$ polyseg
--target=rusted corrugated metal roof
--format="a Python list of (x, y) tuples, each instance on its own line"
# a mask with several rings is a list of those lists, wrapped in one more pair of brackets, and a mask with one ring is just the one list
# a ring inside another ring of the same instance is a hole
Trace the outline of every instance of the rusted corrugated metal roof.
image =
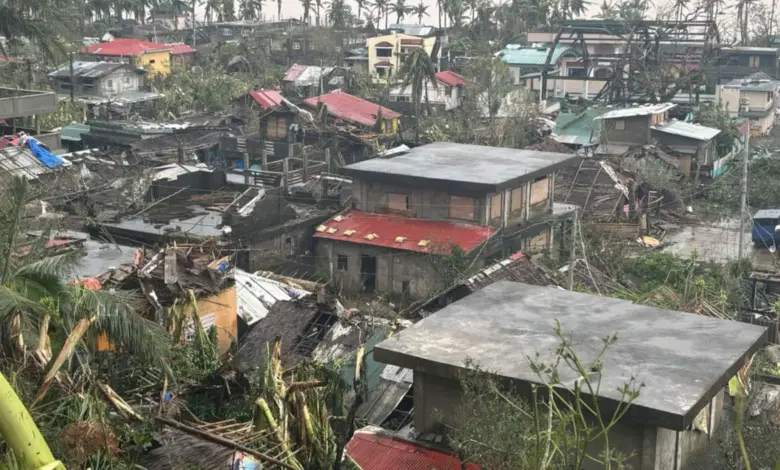
[(363, 244), (423, 253), (437, 253), (451, 245), (456, 245), (466, 252), (471, 251), (489, 239), (496, 231), (492, 227), (444, 221), (420, 219), (364, 212), (356, 210), (349, 210), (325, 222), (318, 228), (315, 237), (335, 240), (352, 243)]
[(328, 114), (348, 121), (367, 126), (376, 124), (377, 114), (380, 108), (384, 119), (395, 119), (400, 117), (400, 114), (374, 103), (362, 99), (339, 90), (334, 91), (320, 96), (307, 99), (303, 102), (311, 108), (316, 109), (319, 102), (321, 102), (328, 107)]
[[(351, 458), (364, 470), (462, 470), (461, 461), (457, 458), (442, 452), (429, 449), (408, 441), (389, 437), (366, 430), (358, 430), (346, 447), (346, 453)], [(481, 470), (478, 465), (466, 463), (465, 470)]]

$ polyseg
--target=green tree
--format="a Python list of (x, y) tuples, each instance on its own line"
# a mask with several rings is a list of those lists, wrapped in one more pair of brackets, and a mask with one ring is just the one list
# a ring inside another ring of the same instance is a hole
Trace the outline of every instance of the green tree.
[(257, 19), (262, 11), (263, 0), (241, 0), (240, 6), (240, 10), (241, 18), (245, 20), (253, 20)]
[(371, 4), (369, 0), (356, 0), (357, 8), (357, 18), (359, 19), (362, 15), (362, 11), (365, 7), (366, 9), (370, 8)]
[(375, 0), (374, 3), (377, 13), (377, 17), (380, 21), (384, 14), (385, 20), (385, 31), (388, 27), (388, 14), (389, 0)]
[[(48, 3), (41, 0), (34, 0), (21, 2), (7, 0), (0, 2), (0, 34), (10, 43), (25, 40), (32, 42), (47, 58), (52, 59), (65, 54), (65, 48), (61, 39), (61, 33), (60, 29), (64, 29), (63, 23), (56, 21), (57, 13)], [(7, 57), (7, 52), (5, 46), (0, 45), (0, 51)], [(67, 17), (68, 12), (63, 9), (60, 14)]]
[(409, 13), (410, 9), (406, 4), (405, 0), (395, 0), (397, 1), (389, 6), (390, 12), (396, 15), (397, 22), (399, 25), (405, 16), (405, 15)]
[(403, 90), (411, 86), (415, 113), (415, 140), (419, 142), (419, 129), (420, 131), (419, 119), (421, 115), (421, 103), (424, 95), (426, 103), (428, 99), (427, 90), (429, 84), (435, 87), (439, 87), (435, 76), (436, 72), (435, 65), (429, 55), (423, 47), (419, 47), (412, 53), (408, 56), (401, 67), (400, 74), (403, 79), (401, 86)]
[(46, 337), (50, 318), (64, 332), (70, 332), (79, 322), (88, 321), (87, 337), (93, 340), (102, 332), (106, 333), (110, 341), (119, 345), (141, 358), (166, 370), (165, 359), (170, 343), (167, 333), (155, 323), (140, 316), (134, 309), (139, 300), (138, 296), (99, 290), (93, 291), (78, 285), (66, 285), (61, 279), (71, 276), (82, 254), (74, 251), (52, 256), (45, 256), (46, 234), (27, 247), (21, 238), (26, 231), (24, 225), (28, 192), (26, 179), (14, 178), (9, 181), (0, 205), (0, 219), (4, 221), (0, 229), (0, 322), (14, 351), (24, 357), (27, 344), (40, 344), (38, 339)]
[(410, 12), (413, 16), (416, 16), (418, 20), (418, 24), (423, 24), (423, 16), (428, 16), (428, 6), (421, 1), (418, 5), (411, 7)]

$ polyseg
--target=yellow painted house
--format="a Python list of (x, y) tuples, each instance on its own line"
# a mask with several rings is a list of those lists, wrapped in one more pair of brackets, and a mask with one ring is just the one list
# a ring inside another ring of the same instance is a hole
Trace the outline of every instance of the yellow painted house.
[(366, 39), (366, 46), (368, 50), (368, 72), (375, 82), (385, 83), (392, 80), (398, 73), (406, 57), (416, 49), (422, 47), (430, 55), (436, 41), (436, 37), (421, 37), (404, 34), (391, 34)]
[(86, 50), (87, 54), (99, 60), (111, 62), (120, 62), (129, 63), (137, 67), (146, 69), (151, 77), (158, 74), (167, 75), (171, 73), (171, 52), (174, 46), (166, 44), (161, 44), (133, 38), (119, 38), (112, 40), (89, 46)]

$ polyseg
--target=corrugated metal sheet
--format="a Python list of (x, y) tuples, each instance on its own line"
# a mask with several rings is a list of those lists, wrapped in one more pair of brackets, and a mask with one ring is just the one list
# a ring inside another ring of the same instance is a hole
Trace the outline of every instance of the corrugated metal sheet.
[(464, 86), (466, 83), (464, 78), (460, 75), (452, 71), (443, 71), (435, 74), (436, 79), (441, 82), (447, 85), (452, 86)]
[(35, 180), (42, 174), (51, 171), (42, 164), (27, 147), (12, 146), (0, 149), (0, 170), (9, 173), (14, 176), (22, 177), (28, 180)]
[(355, 416), (364, 420), (369, 424), (379, 426), (386, 420), (395, 409), (412, 386), (412, 382), (398, 382), (391, 380), (380, 378), (379, 382), (374, 390), (370, 393), (369, 397), (358, 409)]
[[(133, 68), (127, 64), (111, 62), (101, 62), (73, 61), (73, 73), (74, 77), (85, 78), (99, 78), (121, 68)], [(49, 77), (70, 77), (70, 64), (66, 63), (49, 73)]]
[(111, 41), (103, 42), (87, 47), (86, 52), (90, 54), (100, 55), (125, 56), (139, 56), (149, 52), (170, 50), (173, 48), (169, 45), (161, 44), (139, 39), (131, 38), (118, 38)]
[(172, 164), (154, 168), (154, 175), (152, 179), (155, 181), (164, 180), (174, 181), (180, 176), (188, 173), (204, 171), (205, 172), (212, 172), (215, 170), (208, 168), (205, 164), (193, 165)]
[(377, 115), (380, 108), (383, 119), (395, 119), (400, 117), (400, 114), (374, 103), (362, 99), (339, 90), (334, 91), (320, 96), (306, 99), (304, 103), (314, 110), (320, 102), (327, 106), (330, 115), (355, 123), (367, 126), (371, 126), (376, 123)]
[(667, 111), (675, 107), (677, 105), (673, 103), (662, 103), (658, 104), (655, 104), (635, 107), (622, 109), (614, 109), (596, 118), (597, 119), (616, 119), (628, 117), (651, 115)]
[(661, 132), (680, 136), (702, 141), (708, 141), (712, 139), (720, 133), (720, 129), (704, 126), (697, 124), (674, 120), (670, 120), (661, 125), (653, 126), (652, 129)]
[(277, 281), (236, 269), (234, 276), (237, 289), (237, 296), (238, 314), (249, 326), (253, 325), (266, 316), (272, 305), (281, 300), (291, 300), (297, 298), (302, 298), (311, 294), (307, 291), (291, 287)]
[(388, 26), (388, 30), (395, 31), (399, 31), (405, 34), (415, 36), (430, 36), (435, 31), (435, 27), (416, 24), (392, 24)]
[[(324, 223), (315, 234), (315, 237), (416, 252), (427, 253), (454, 244), (468, 253), (487, 240), (495, 233), (495, 229), (491, 227), (444, 221), (419, 219), (364, 212), (355, 210), (349, 210)], [(345, 231), (355, 231), (348, 236)], [(335, 229), (330, 234), (327, 229)], [(420, 241), (428, 241), (421, 246)], [(403, 237), (402, 241), (397, 237)]]
[[(549, 52), (549, 48), (518, 47), (515, 45), (509, 45), (497, 54), (503, 61), (509, 65), (521, 66), (522, 65), (545, 65)], [(549, 65), (554, 65), (564, 54), (574, 56), (575, 52), (573, 48), (566, 46), (559, 46), (554, 49)]]
[(283, 98), (280, 93), (274, 90), (261, 89), (256, 91), (249, 92), (249, 94), (258, 104), (263, 110), (269, 110), (278, 106), (283, 102)]
[(291, 82), (298, 86), (313, 86), (319, 84), (320, 78), (321, 76), (330, 74), (336, 67), (323, 67), (312, 65), (303, 65), (295, 64), (288, 69), (288, 70), (283, 79), (286, 82)]
[[(364, 430), (358, 430), (346, 447), (346, 453), (364, 470), (459, 470), (463, 468), (459, 459), (446, 453), (429, 449), (405, 440), (393, 438), (370, 431)], [(480, 466), (468, 463), (464, 465), (466, 470), (479, 470)]]

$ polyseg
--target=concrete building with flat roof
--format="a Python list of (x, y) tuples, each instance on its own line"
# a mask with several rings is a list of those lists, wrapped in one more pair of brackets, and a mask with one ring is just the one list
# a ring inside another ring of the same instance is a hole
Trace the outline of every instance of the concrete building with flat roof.
[(576, 155), (440, 142), (407, 150), (391, 158), (377, 158), (346, 166), (341, 171), (352, 178), (352, 207), (319, 227), (315, 235), (317, 256), (320, 266), (343, 290), (358, 293), (380, 292), (415, 299), (431, 297), (447, 287), (447, 280), (436, 260), (456, 249), (474, 258), (474, 269), (480, 268), (484, 259), (500, 259), (518, 251), (537, 252), (549, 250), (553, 245), (552, 219), (573, 215), (573, 209), (553, 204), (554, 176), (559, 168), (580, 163)]
[[(644, 386), (610, 437), (614, 449), (631, 457), (627, 463), (634, 470), (682, 470), (706, 446), (722, 418), (724, 388), (745, 362), (766, 341), (767, 331), (764, 327), (634, 304), (628, 301), (506, 281), (500, 281), (446, 307), (409, 328), (374, 347), (375, 360), (414, 370), (414, 424), (420, 433), (431, 432), (441, 421), (454, 426), (462, 401), (459, 379), (468, 359), (484, 370), (492, 371), (508, 386), (530, 397), (530, 385), (542, 382), (527, 358), (546, 364), (554, 363), (560, 342), (554, 331), (556, 321), (560, 322), (561, 331), (571, 342), (575, 354), (585, 365), (593, 360), (603, 347), (602, 338), (617, 333), (617, 342), (605, 352), (598, 396), (601, 409), (613, 409), (623, 397), (618, 390), (633, 378)], [(560, 382), (571, 387), (580, 375), (562, 365), (559, 369)], [(694, 420), (706, 422), (706, 432), (694, 425)]]

